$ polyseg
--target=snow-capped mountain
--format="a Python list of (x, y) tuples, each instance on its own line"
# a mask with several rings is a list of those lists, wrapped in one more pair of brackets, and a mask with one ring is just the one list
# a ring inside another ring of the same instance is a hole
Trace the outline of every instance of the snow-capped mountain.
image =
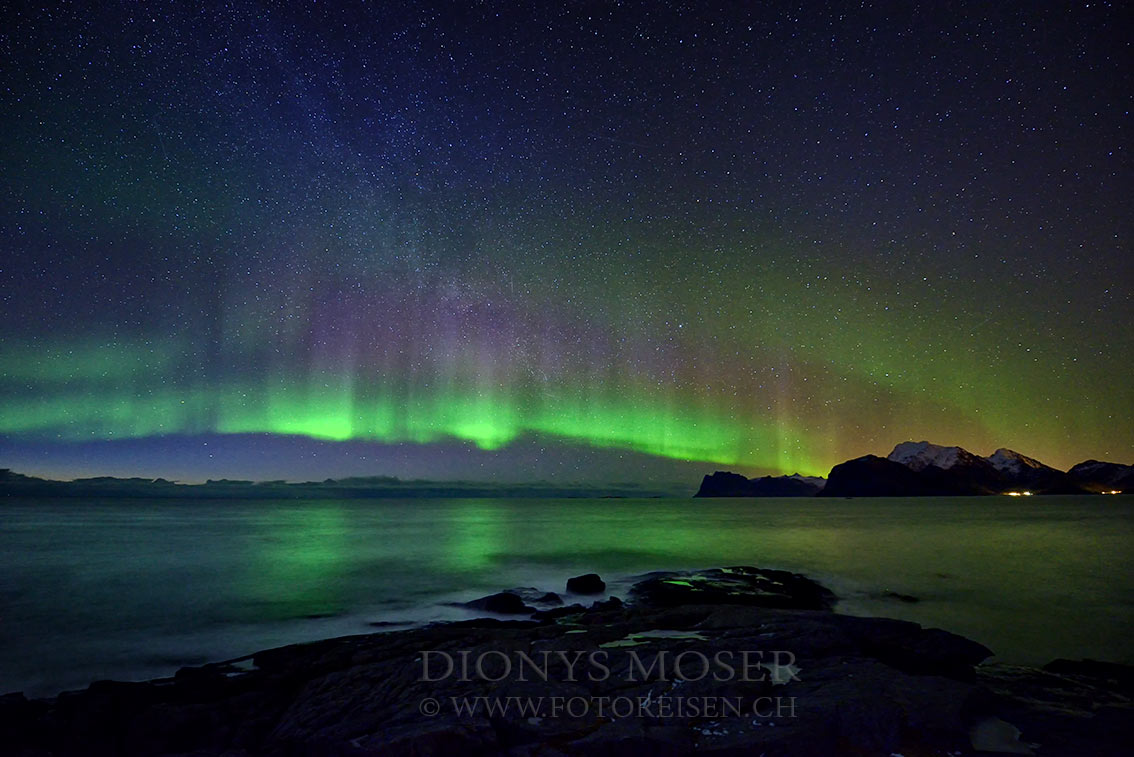
[(831, 471), (824, 494), (828, 496), (838, 496), (848, 492), (860, 492), (874, 492), (870, 496), (881, 496), (900, 493), (948, 496), (998, 493), (1005, 488), (1001, 474), (986, 460), (960, 447), (936, 445), (927, 441), (916, 442), (910, 441), (898, 444), (885, 459), (868, 456), (842, 464)]
[(942, 470), (948, 470), (960, 464), (967, 465), (978, 465), (985, 460), (958, 446), (949, 447), (933, 444), (927, 441), (915, 442), (910, 441), (897, 444), (887, 459), (904, 465), (914, 471), (921, 471), (930, 466), (936, 467)]
[(1063, 472), (1046, 465), (1035, 459), (1006, 448), (999, 448), (989, 457), (981, 457), (960, 447), (936, 445), (925, 441), (915, 442), (898, 443), (887, 459), (899, 463), (914, 471), (936, 477), (938, 486), (952, 486), (960, 490), (992, 493), (1017, 490), (1022, 491), (1060, 493), (1076, 493), (1081, 489)]
[(1057, 470), (1025, 455), (1006, 448), (1000, 448), (985, 459), (998, 470), (1009, 475), (1021, 475), (1030, 470), (1041, 470), (1057, 472)]
[(867, 455), (835, 465), (826, 480), (797, 474), (749, 480), (736, 474), (720, 472), (705, 477), (697, 496), (820, 496), (831, 497), (922, 496), (949, 496), (1003, 494), (1086, 494), (1094, 492), (1134, 492), (1134, 466), (1090, 460), (1075, 466), (1066, 473), (1008, 448), (1001, 448), (984, 458), (958, 446), (945, 446), (924, 441), (899, 443), (886, 458)]
[(1066, 473), (1046, 465), (1035, 459), (1006, 448), (1000, 448), (986, 459), (1003, 477), (1007, 486), (1019, 490), (1075, 493), (1079, 488), (1071, 481)]

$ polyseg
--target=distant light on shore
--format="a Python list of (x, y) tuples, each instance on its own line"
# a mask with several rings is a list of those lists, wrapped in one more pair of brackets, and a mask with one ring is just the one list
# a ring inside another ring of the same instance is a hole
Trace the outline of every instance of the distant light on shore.
[(1027, 491), (1009, 491), (1004, 493), (1009, 496), (1031, 496), (1033, 492)]

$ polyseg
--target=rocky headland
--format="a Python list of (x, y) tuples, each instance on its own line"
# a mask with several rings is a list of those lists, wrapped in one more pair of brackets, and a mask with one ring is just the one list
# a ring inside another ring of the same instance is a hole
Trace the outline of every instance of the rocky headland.
[(825, 478), (794, 475), (750, 479), (738, 474), (720, 471), (704, 476), (696, 497), (774, 497), (807, 496), (843, 497), (940, 496), (1063, 494), (1115, 494), (1134, 491), (1134, 466), (1089, 460), (1062, 471), (1007, 448), (1000, 448), (985, 458), (959, 447), (909, 441), (897, 444), (887, 457), (866, 455), (835, 465)]
[(575, 578), (563, 594), (527, 587), (473, 601), (492, 617), (278, 648), (222, 663), (181, 669), (173, 678), (135, 683), (102, 681), (48, 700), (28, 700), (18, 693), (0, 697), (0, 739), (5, 753), (26, 757), (54, 755), (655, 755), (958, 755), (1007, 753), (1044, 755), (1131, 754), (1132, 670), (1116, 664), (1058, 661), (1043, 670), (985, 663), (992, 651), (955, 634), (903, 621), (836, 614), (834, 593), (804, 576), (781, 571), (736, 567), (641, 576), (623, 600), (601, 594), (606, 586), (595, 574)]

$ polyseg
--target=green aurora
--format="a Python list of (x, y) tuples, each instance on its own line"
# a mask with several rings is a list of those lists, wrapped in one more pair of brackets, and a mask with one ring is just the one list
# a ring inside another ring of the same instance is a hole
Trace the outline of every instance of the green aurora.
[[(907, 439), (925, 437), (983, 448), (1012, 444), (1064, 466), (1105, 446), (1099, 432), (1116, 423), (1116, 408), (1084, 400), (1084, 396), (1130, 398), (1102, 349), (1059, 354), (1065, 334), (1014, 335), (1008, 344), (998, 323), (1036, 317), (1030, 303), (1004, 295), (981, 311), (948, 315), (950, 291), (933, 291), (927, 282), (874, 284), (819, 275), (809, 279), (779, 278), (777, 292), (768, 278), (740, 313), (737, 298), (707, 289), (696, 300), (721, 303), (713, 310), (693, 300), (662, 312), (641, 306), (632, 314), (581, 287), (576, 308), (538, 312), (502, 294), (476, 295), (469, 289), (406, 297), (374, 279), (360, 281), (348, 303), (342, 300), (343, 285), (296, 306), (295, 329), (279, 329), (249, 307), (236, 307), (211, 345), (186, 332), (173, 339), (9, 341), (0, 361), (5, 389), (0, 406), (0, 435), (74, 442), (178, 434), (279, 434), (337, 441), (413, 442), (465, 441), (485, 450), (501, 450), (526, 435), (749, 470), (824, 475), (835, 462)], [(403, 331), (369, 333), (368, 322), (412, 324)], [(1130, 440), (1110, 437), (1114, 450)]]
[[(835, 463), (912, 439), (960, 445), (985, 455), (1003, 445), (1063, 468), (1087, 458), (1127, 461), (1134, 455), (1134, 391), (1123, 362), (1134, 350), (1130, 288), (1129, 66), (1116, 8), (1028, 11), (1022, 25), (1007, 6), (955, 14), (945, 26), (866, 8), (797, 15), (755, 4), (701, 13), (669, 5), (644, 14), (622, 4), (430, 11), (422, 4), (231, 6), (193, 14), (171, 7), (140, 15), (130, 6), (21, 9), (5, 35), (12, 64), (0, 71), (0, 251), (0, 464), (66, 477), (73, 469), (131, 471), (105, 441), (203, 437), (305, 437), (339, 445), (420, 445), (417, 474), (434, 473), (427, 447), (454, 446), (504, 462), (520, 443), (598, 450), (616, 466), (624, 453), (655, 456), (651, 476), (674, 460), (753, 473), (825, 474)], [(563, 466), (565, 477), (595, 461), (583, 453)], [(51, 446), (79, 451), (58, 466)]]

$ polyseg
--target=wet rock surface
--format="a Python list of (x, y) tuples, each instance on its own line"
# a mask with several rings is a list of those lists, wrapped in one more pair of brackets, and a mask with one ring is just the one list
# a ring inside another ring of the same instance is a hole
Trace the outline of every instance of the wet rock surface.
[(796, 609), (826, 610), (832, 608), (837, 600), (833, 592), (805, 576), (784, 571), (739, 566), (735, 567), (686, 572), (662, 572), (650, 574), (631, 588), (631, 596), (636, 602), (653, 606), (668, 607), (690, 604), (737, 604)]
[[(1060, 666), (1054, 671), (980, 664), (991, 652), (979, 644), (947, 632), (901, 621), (838, 615), (825, 609), (828, 595), (801, 581), (784, 582), (777, 572), (735, 568), (685, 574), (708, 588), (691, 594), (654, 591), (665, 573), (645, 577), (631, 594), (634, 604), (612, 600), (544, 609), (529, 619), (482, 618), (409, 630), (342, 638), (264, 651), (240, 660), (183, 669), (173, 678), (141, 683), (95, 682), (88, 689), (34, 702), (17, 695), (0, 696), (0, 740), (7, 755), (49, 755), (675, 755), (695, 753), (722, 755), (974, 755), (973, 741), (998, 748), (1018, 746), (1039, 755), (1129, 754), (1129, 668), (1104, 664)], [(792, 602), (820, 609), (757, 605), (769, 595), (763, 581), (779, 580), (771, 601), (782, 602), (789, 585), (800, 593)], [(723, 601), (744, 596), (734, 580), (751, 588), (748, 601)]]

